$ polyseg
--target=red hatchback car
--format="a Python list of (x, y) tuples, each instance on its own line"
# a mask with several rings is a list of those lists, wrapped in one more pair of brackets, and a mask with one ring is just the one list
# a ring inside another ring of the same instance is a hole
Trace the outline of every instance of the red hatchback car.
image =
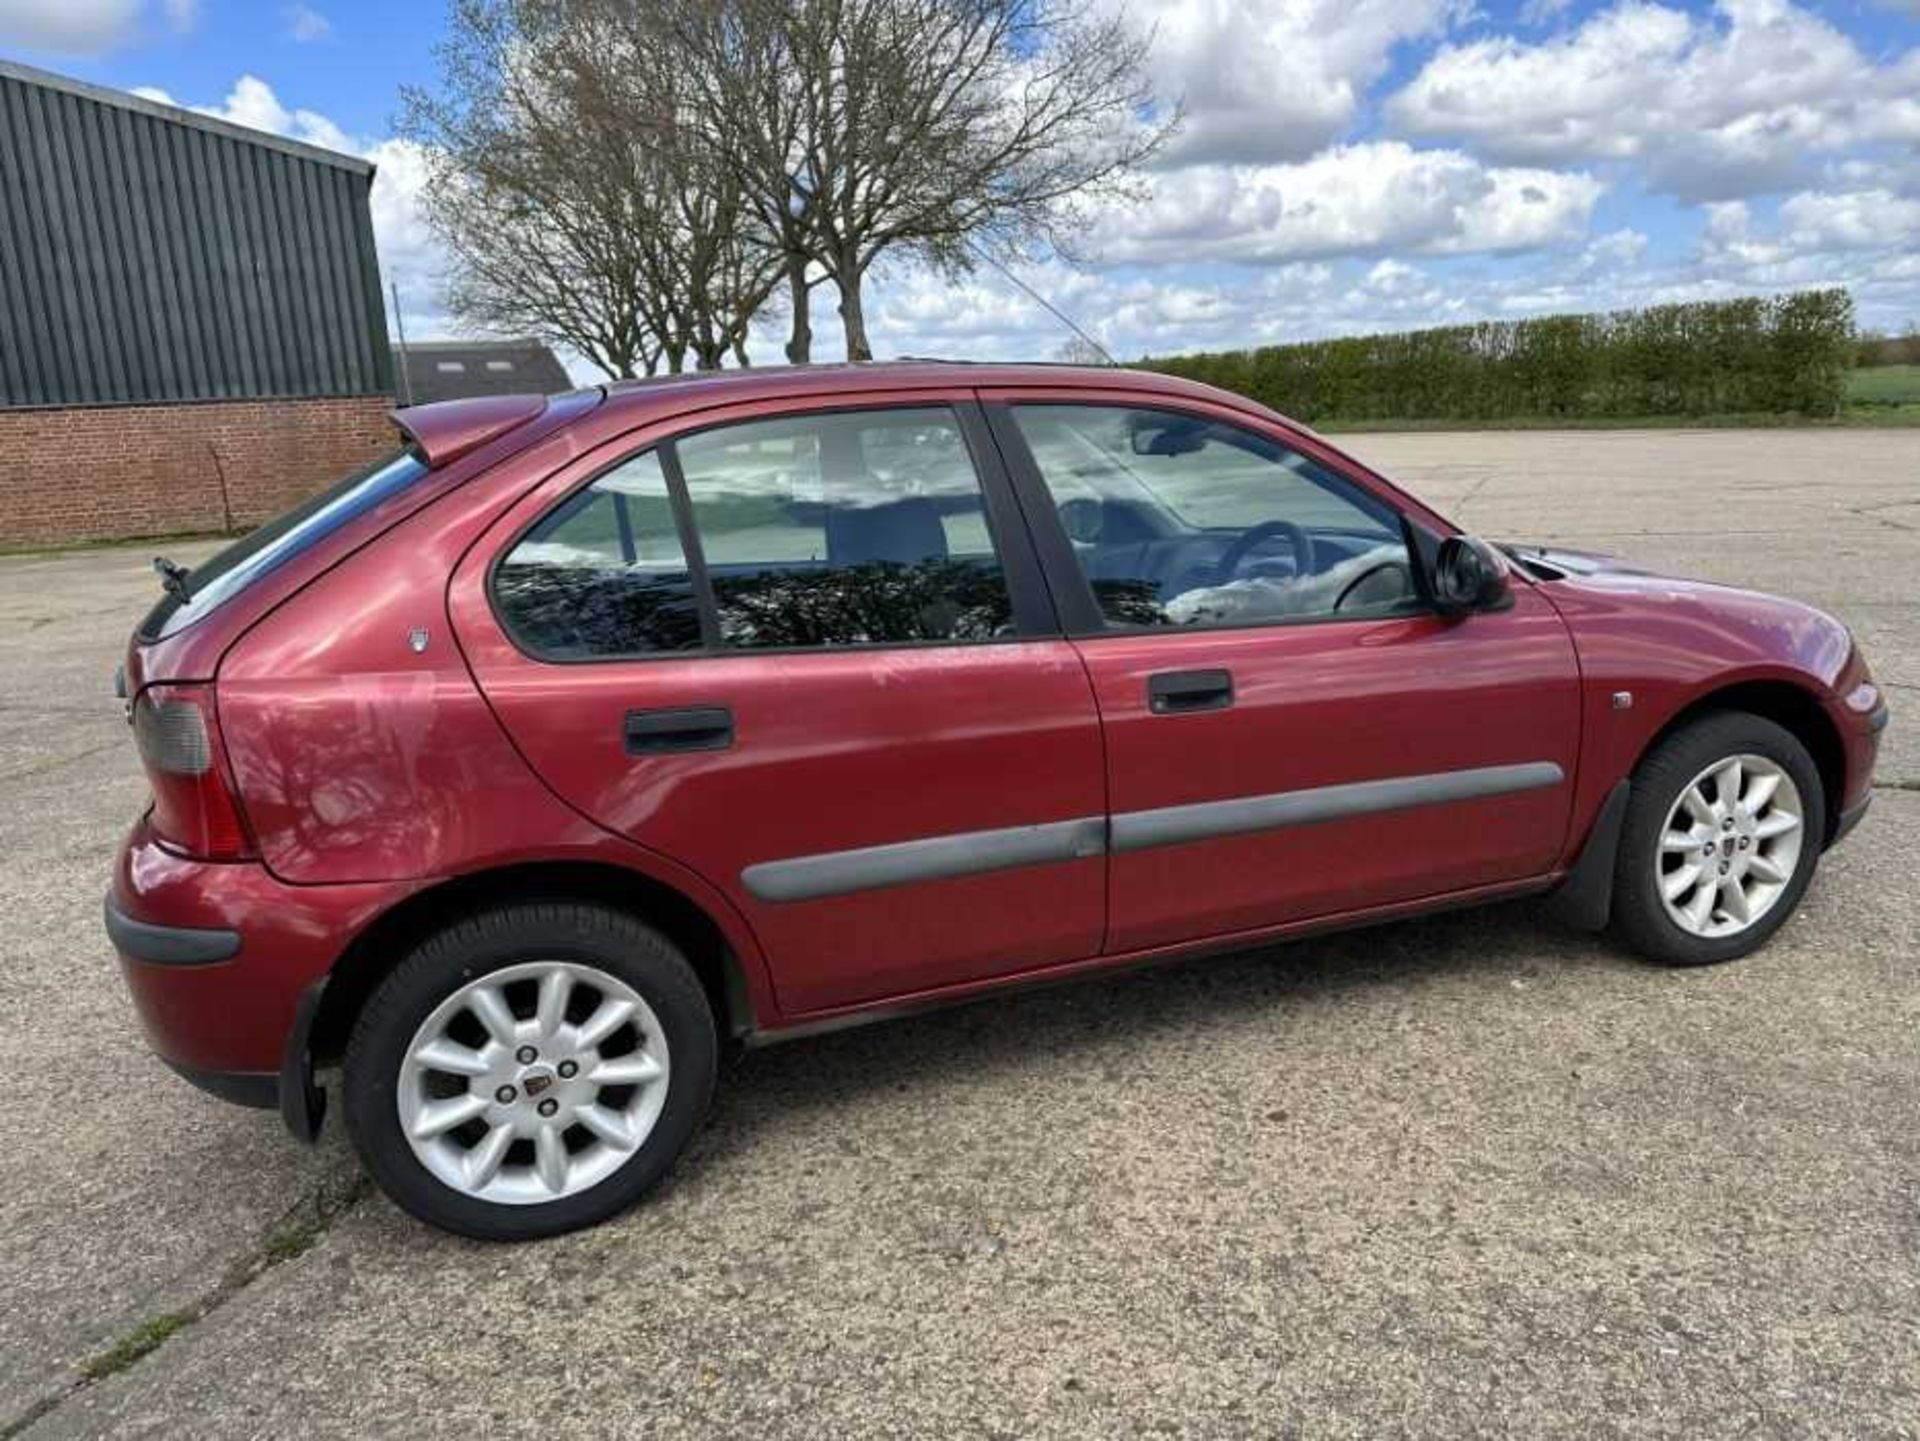
[(666, 1171), (707, 1109), (723, 1044), (786, 1037), (1008, 986), (1517, 895), (1553, 892), (1560, 911), (1666, 963), (1716, 962), (1750, 952), (1787, 919), (1828, 847), (1862, 815), (1885, 707), (1844, 625), (1797, 602), (1638, 572), (1591, 555), (1484, 544), (1314, 435), (1253, 404), (1202, 386), (1127, 371), (918, 363), (731, 373), (400, 411), (408, 446), (167, 585), (131, 643), (124, 684), (154, 800), (121, 851), (105, 918), (154, 1048), (178, 1072), (224, 1098), (272, 1106), (311, 1140), (325, 1103), (315, 1071), (336, 1066), (346, 1123), (370, 1173), (402, 1207), (475, 1237), (536, 1237), (600, 1220), (631, 1203)]

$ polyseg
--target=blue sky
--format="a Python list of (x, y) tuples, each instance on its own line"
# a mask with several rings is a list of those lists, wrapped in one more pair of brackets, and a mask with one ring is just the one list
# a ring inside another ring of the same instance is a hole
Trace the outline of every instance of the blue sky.
[[(1188, 121), (1141, 202), (1100, 208), (1072, 263), (1036, 257), (1022, 272), (1121, 355), (1839, 283), (1853, 288), (1863, 323), (1893, 330), (1920, 323), (1920, 0), (1717, 0), (1107, 0), (1152, 34), (1155, 89), (1184, 104)], [(391, 134), (401, 84), (431, 82), (443, 6), (358, 0), (0, 0), (0, 54), (366, 155), (380, 167), (374, 215), (385, 268), (403, 287), (411, 334), (453, 333), (439, 296), (439, 251), (411, 205), (425, 172), (418, 154)], [(882, 276), (870, 304), (880, 353), (1047, 356), (1066, 337), (1038, 306), (989, 272), (955, 279), (898, 267)]]

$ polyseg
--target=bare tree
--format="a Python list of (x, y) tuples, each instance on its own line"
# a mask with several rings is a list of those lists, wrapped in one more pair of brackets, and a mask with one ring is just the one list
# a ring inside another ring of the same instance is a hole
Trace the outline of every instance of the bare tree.
[(1085, 223), (1090, 200), (1128, 191), (1139, 166), (1166, 143), (1178, 113), (1145, 120), (1153, 103), (1146, 68), (1148, 38), (1133, 31), (1122, 12), (1098, 10), (1084, 0), (803, 0), (791, 12), (804, 24), (802, 58), (824, 93), (824, 124), (807, 159), (815, 181), (817, 258), (837, 284), (849, 358), (871, 357), (862, 290), (867, 273), (884, 255), (903, 252), (953, 272), (972, 268), (976, 245), (1011, 253), (1036, 241), (1058, 244)]
[(796, 31), (788, 7), (777, 0), (588, 0), (602, 16), (630, 29), (629, 44), (673, 52), (675, 80), (687, 102), (681, 109), (677, 143), (702, 150), (707, 174), (724, 178), (743, 201), (748, 243), (763, 250), (780, 267), (791, 331), (785, 349), (789, 363), (804, 364), (812, 358), (811, 292), (828, 277), (816, 262), (817, 191), (803, 162), (823, 121), (820, 77), (797, 64)]
[(1058, 244), (1080, 228), (1092, 199), (1128, 190), (1139, 168), (1169, 137), (1178, 113), (1153, 116), (1146, 74), (1147, 38), (1089, 0), (596, 0), (604, 13), (622, 15), (640, 43), (675, 51), (692, 104), (686, 120), (746, 195), (762, 241), (782, 258), (792, 323), (787, 358), (798, 363), (810, 354), (809, 291), (825, 277), (836, 283), (849, 358), (871, 358), (862, 286), (873, 265), (891, 254), (958, 271), (972, 268), (979, 247), (1010, 254), (1036, 242)]
[(572, 345), (619, 375), (639, 366), (745, 362), (747, 329), (781, 286), (790, 316), (789, 361), (811, 358), (811, 288), (833, 279), (850, 359), (871, 358), (863, 285), (873, 267), (889, 256), (965, 272), (980, 258), (1064, 243), (1086, 222), (1090, 200), (1128, 192), (1179, 116), (1154, 112), (1146, 77), (1147, 40), (1099, 0), (457, 0), (438, 93), (407, 92), (407, 133), (429, 145), (435, 172), (427, 212), (453, 251), (456, 311), (483, 324), (533, 330)]
[(670, 371), (679, 371), (689, 355), (699, 369), (718, 369), (728, 354), (745, 365), (748, 330), (784, 274), (777, 248), (756, 211), (740, 166), (713, 146), (697, 119), (702, 96), (694, 64), (683, 46), (662, 46), (658, 30), (638, 31), (623, 21), (634, 7), (600, 0), (573, 0), (564, 6), (566, 23), (551, 49), (549, 68), (587, 134), (601, 141), (600, 157), (617, 156), (632, 193), (646, 196), (655, 220), (641, 239), (648, 292), (643, 300)]
[(709, 149), (687, 143), (674, 56), (631, 47), (631, 32), (581, 0), (458, 0), (440, 56), (439, 90), (406, 89), (403, 131), (426, 146), (431, 170), (424, 212), (451, 252), (449, 300), (456, 316), (486, 328), (527, 331), (571, 347), (616, 377), (696, 365), (716, 368), (728, 353), (743, 359), (748, 326), (767, 301), (782, 273), (741, 220), (744, 202), (728, 168), (713, 168)]

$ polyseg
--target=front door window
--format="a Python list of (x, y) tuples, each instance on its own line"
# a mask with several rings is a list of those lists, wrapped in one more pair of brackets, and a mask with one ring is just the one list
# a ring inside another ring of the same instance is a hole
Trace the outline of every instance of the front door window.
[(1388, 615), (1422, 607), (1402, 523), (1393, 511), (1306, 456), (1264, 436), (1208, 418), (1154, 409), (1068, 405), (1026, 405), (1013, 412), (1109, 627), (1197, 627)]

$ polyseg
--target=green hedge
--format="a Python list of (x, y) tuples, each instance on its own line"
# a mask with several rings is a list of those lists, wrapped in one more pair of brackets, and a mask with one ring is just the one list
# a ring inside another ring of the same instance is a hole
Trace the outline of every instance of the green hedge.
[(1501, 321), (1396, 334), (1344, 338), (1250, 350), (1147, 359), (1141, 366), (1236, 391), (1304, 421), (1622, 417), (1764, 413), (1830, 416), (1839, 413), (1855, 348), (1852, 299), (1844, 289), (1832, 289), (1761, 298), (1668, 305), (1633, 311)]

